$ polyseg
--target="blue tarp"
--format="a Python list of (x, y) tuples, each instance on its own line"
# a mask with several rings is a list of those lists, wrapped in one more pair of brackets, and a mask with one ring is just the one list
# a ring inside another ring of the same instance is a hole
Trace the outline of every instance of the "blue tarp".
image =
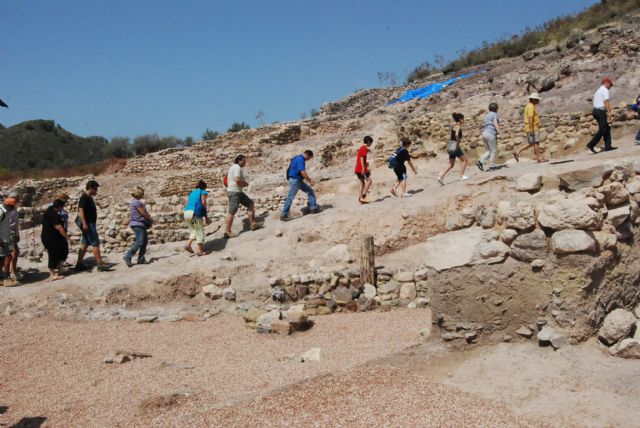
[(390, 101), (387, 105), (394, 104), (398, 102), (406, 102), (416, 98), (425, 99), (432, 95), (442, 91), (446, 87), (452, 84), (458, 80), (471, 77), (481, 72), (473, 72), (461, 75), (442, 82), (433, 83), (421, 88), (406, 91), (402, 96), (397, 99)]

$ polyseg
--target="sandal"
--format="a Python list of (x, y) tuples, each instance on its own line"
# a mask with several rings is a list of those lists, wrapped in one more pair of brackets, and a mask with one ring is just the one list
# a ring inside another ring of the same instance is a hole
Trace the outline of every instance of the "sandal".
[(189, 246), (185, 246), (184, 249), (186, 251), (189, 253), (194, 254), (194, 253), (193, 249)]
[(390, 192), (392, 195), (397, 197), (397, 195), (395, 189), (391, 189)]
[(252, 225), (251, 224), (250, 229), (251, 231), (255, 231), (264, 228), (264, 225), (262, 224), (256, 223)]
[(519, 162), (519, 155), (515, 152), (512, 153), (514, 158), (517, 161), (515, 162)]
[(204, 256), (205, 256), (209, 253), (205, 252), (199, 252), (194, 254), (199, 257)]

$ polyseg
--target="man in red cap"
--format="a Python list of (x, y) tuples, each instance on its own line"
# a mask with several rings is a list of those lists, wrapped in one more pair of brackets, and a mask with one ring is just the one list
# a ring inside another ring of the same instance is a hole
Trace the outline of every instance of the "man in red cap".
[(593, 97), (593, 116), (598, 125), (598, 131), (591, 141), (587, 144), (587, 148), (594, 153), (598, 153), (595, 148), (602, 138), (604, 138), (604, 151), (616, 150), (618, 148), (611, 145), (611, 137), (610, 122), (612, 119), (612, 114), (610, 102), (610, 96), (609, 89), (613, 86), (613, 82), (609, 77), (605, 77), (602, 81), (602, 85), (595, 93)]

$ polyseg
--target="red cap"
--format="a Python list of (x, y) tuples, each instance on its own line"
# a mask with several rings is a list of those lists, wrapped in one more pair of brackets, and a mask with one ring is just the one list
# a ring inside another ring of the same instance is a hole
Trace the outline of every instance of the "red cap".
[(604, 79), (603, 77), (602, 84), (608, 83), (612, 86), (613, 86), (613, 82), (610, 77), (605, 77)]

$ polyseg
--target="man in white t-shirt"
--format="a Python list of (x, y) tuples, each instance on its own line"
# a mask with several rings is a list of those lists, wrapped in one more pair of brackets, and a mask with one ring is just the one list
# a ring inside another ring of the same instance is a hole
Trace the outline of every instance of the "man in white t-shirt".
[(229, 203), (228, 208), (228, 214), (226, 220), (226, 229), (224, 235), (225, 240), (233, 236), (231, 230), (235, 215), (241, 205), (246, 207), (251, 230), (255, 230), (261, 227), (255, 220), (255, 211), (253, 202), (244, 192), (244, 188), (249, 185), (244, 176), (243, 168), (246, 164), (246, 156), (241, 154), (235, 157), (234, 163), (230, 168), (227, 174), (227, 190)]
[(618, 148), (611, 145), (611, 137), (610, 122), (612, 119), (612, 115), (609, 90), (613, 86), (613, 82), (609, 77), (605, 77), (602, 81), (602, 85), (595, 93), (593, 99), (593, 116), (598, 125), (598, 131), (591, 141), (587, 144), (587, 148), (594, 153), (598, 153), (595, 148), (602, 138), (604, 138), (604, 151), (610, 151)]

